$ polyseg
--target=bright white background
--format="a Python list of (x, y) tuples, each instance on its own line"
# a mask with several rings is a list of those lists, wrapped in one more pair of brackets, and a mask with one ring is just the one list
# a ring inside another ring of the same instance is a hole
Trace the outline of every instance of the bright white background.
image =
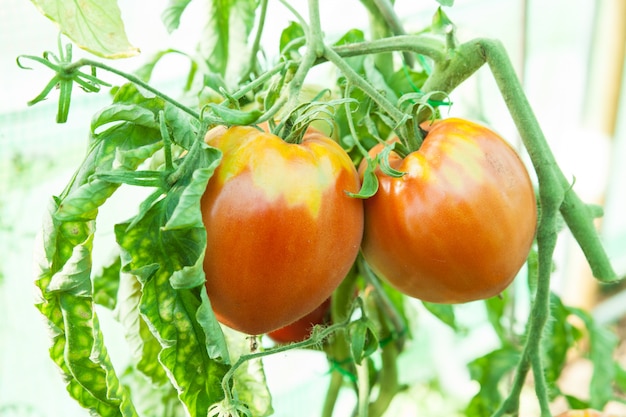
[[(33, 62), (34, 71), (19, 70), (14, 60), (20, 54), (42, 55), (43, 50), (56, 51), (56, 28), (26, 0), (4, 0), (0, 12), (0, 218), (0, 416), (87, 416), (65, 392), (60, 376), (47, 354), (48, 342), (45, 326), (33, 305), (32, 246), (48, 196), (59, 193), (82, 158), (90, 116), (109, 101), (107, 94), (87, 95), (77, 89), (67, 125), (55, 125), (56, 97), (30, 108), (25, 104), (44, 87), (52, 73)], [(626, 105), (621, 105), (621, 117), (615, 138), (582, 124), (590, 56), (592, 23), (595, 0), (557, 0), (531, 3), (526, 66), (522, 66), (521, 0), (458, 0), (448, 14), (457, 25), (461, 41), (479, 36), (501, 38), (523, 78), (528, 97), (566, 175), (576, 181), (576, 188), (586, 200), (606, 203), (605, 241), (622, 274), (626, 271), (626, 225), (623, 219), (626, 191), (624, 170), (619, 167), (609, 176), (609, 162), (617, 155), (625, 158)], [(463, 362), (490, 349), (492, 341), (479, 331), (459, 345), (454, 335), (423, 311), (418, 312), (419, 330), (402, 366), (403, 374), (409, 380), (425, 380), (439, 374), (443, 389), (462, 402), (475, 393), (476, 387), (467, 377)], [(277, 416), (317, 416), (326, 386), (326, 363), (323, 356), (309, 352), (294, 352), (270, 358), (266, 363)], [(128, 71), (138, 67), (146, 57), (159, 50), (174, 47), (192, 52), (200, 30), (198, 0), (183, 17), (182, 28), (169, 38), (158, 17), (165, 6), (166, 0), (119, 0), (130, 41), (144, 52), (141, 56), (112, 63)], [(454, 104), (450, 114), (480, 116), (519, 147), (516, 132), (489, 74), (484, 68), (451, 96)], [(356, 0), (337, 1), (321, 0), (323, 27), (329, 39), (334, 39), (351, 27), (365, 27), (368, 19)], [(559, 245), (557, 264), (560, 268), (554, 287), (575, 302), (583, 302), (576, 281), (587, 273), (578, 266), (579, 253), (566, 234)], [(442, 399), (424, 386), (412, 389), (389, 414), (437, 416), (459, 404)], [(408, 30), (418, 30), (427, 25), (438, 4), (433, 0), (397, 0), (397, 9)], [(176, 60), (167, 60), (157, 68), (156, 82), (167, 91), (175, 94), (183, 84), (186, 67)], [(277, 2), (272, 2), (272, 23), (266, 25), (265, 40), (268, 55), (274, 54), (275, 40), (291, 18)], [(136, 207), (120, 198), (109, 210), (112, 215)], [(112, 356), (123, 357), (124, 343), (114, 337), (111, 343)], [(341, 398), (339, 416), (347, 415), (353, 400), (348, 394)], [(483, 319), (473, 305), (461, 307), (475, 324)], [(607, 315), (601, 308), (597, 311), (608, 321), (617, 317), (613, 306)], [(291, 1), (306, 16), (305, 0)], [(115, 323), (103, 317), (104, 324), (116, 335)], [(100, 74), (116, 84), (116, 77)], [(324, 77), (325, 73), (318, 71), (313, 77)], [(605, 194), (609, 177), (611, 190)]]

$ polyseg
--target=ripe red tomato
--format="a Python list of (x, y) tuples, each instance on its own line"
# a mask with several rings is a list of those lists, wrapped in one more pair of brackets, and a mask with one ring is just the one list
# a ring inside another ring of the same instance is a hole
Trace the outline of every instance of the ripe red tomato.
[(314, 326), (328, 323), (330, 312), (331, 299), (327, 298), (321, 305), (303, 317), (288, 325), (268, 333), (268, 335), (271, 339), (280, 344), (294, 343), (302, 341), (308, 338)]
[[(365, 201), (365, 228), (362, 249), (365, 258), (374, 271), (403, 293), (429, 302), (446, 303), (459, 303), (488, 298), (498, 294), (509, 285), (525, 261), (530, 249), (536, 229), (537, 215), (535, 196), (532, 184), (524, 165), (515, 152), (501, 137), (483, 126), (461, 119), (446, 119), (435, 122), (431, 127), (420, 149), (411, 153), (403, 159), (393, 152), (389, 159), (391, 167), (406, 173), (401, 178), (394, 178), (376, 170), (380, 185), (377, 194)], [(369, 152), (373, 157), (384, 148), (378, 145)]]
[(346, 191), (358, 192), (360, 185), (358, 174), (348, 155), (336, 142), (311, 129), (305, 134), (301, 144), (288, 144), (279, 137), (252, 127), (213, 128), (206, 136), (207, 143), (223, 151), (223, 159), (210, 181), (201, 200), (203, 221), (207, 231), (207, 247), (204, 262), (207, 291), (217, 319), (231, 328), (253, 335), (270, 332), (295, 321), (318, 307), (333, 291), (345, 276), (357, 256), (363, 232), (363, 201), (347, 196)]

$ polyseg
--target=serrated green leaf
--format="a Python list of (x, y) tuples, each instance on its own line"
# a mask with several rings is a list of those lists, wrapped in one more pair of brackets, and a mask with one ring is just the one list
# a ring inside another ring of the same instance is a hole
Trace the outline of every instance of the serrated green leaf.
[(181, 16), (191, 0), (169, 0), (167, 6), (161, 15), (162, 22), (163, 22), (167, 31), (171, 33), (179, 27)]
[(80, 47), (96, 55), (109, 59), (124, 58), (134, 56), (139, 53), (139, 49), (130, 44), (126, 34), (119, 7), (116, 0), (87, 0), (78, 2), (74, 1), (40, 0), (31, 0), (41, 13), (56, 23), (60, 30), (71, 39)]

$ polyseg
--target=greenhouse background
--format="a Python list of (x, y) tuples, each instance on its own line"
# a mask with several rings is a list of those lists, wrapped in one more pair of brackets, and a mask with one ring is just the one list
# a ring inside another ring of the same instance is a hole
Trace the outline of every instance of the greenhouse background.
[[(33, 305), (35, 297), (32, 267), (33, 246), (49, 197), (60, 192), (84, 155), (91, 115), (111, 99), (105, 90), (98, 94), (76, 93), (67, 124), (54, 124), (57, 103), (54, 97), (31, 108), (26, 105), (47, 84), (50, 73), (33, 62), (33, 70), (19, 69), (15, 58), (21, 54), (41, 55), (44, 50), (57, 50), (57, 28), (27, 0), (4, 0), (0, 13), (0, 273), (0, 416), (26, 416), (47, 417), (88, 415), (66, 394), (61, 377), (48, 355), (48, 334), (41, 317)], [(515, 0), (458, 0), (447, 11), (461, 40), (476, 37), (498, 38), (504, 43), (519, 73), (532, 106), (564, 172), (585, 202), (604, 205), (605, 216), (600, 224), (602, 236), (618, 274), (626, 275), (626, 94), (626, 0), (554, 0), (547, 2)], [(492, 348), (489, 334), (482, 333), (483, 311), (472, 304), (460, 306), (471, 334), (462, 340), (415, 304), (419, 324), (402, 368), (417, 383), (387, 415), (412, 410), (408, 415), (436, 416), (453, 413), (478, 390), (468, 376), (465, 363)], [(589, 309), (599, 322), (613, 324), (626, 322), (626, 292), (623, 285), (603, 287), (595, 283), (575, 242), (565, 231), (557, 249), (554, 289), (568, 304)], [(270, 357), (265, 363), (277, 416), (290, 416), (297, 409), (300, 416), (320, 415), (314, 403), (302, 414), (302, 403), (310, 398), (323, 398), (326, 387), (327, 362), (321, 353), (294, 351)], [(158, 17), (168, 2), (119, 0), (131, 42), (142, 50), (141, 56), (113, 63), (131, 72), (154, 52), (172, 46), (191, 49), (200, 29), (192, 11), (185, 13), (181, 30), (169, 37)], [(453, 94), (453, 113), (484, 121), (520, 148), (517, 134), (489, 72), (483, 69)], [(344, 16), (350, 15), (352, 26), (366, 25), (367, 15), (355, 15), (353, 0), (337, 2), (321, 1), (323, 26), (329, 40), (346, 30)], [(395, 5), (408, 31), (418, 31), (428, 24), (438, 4), (433, 0), (398, 0)], [(179, 91), (184, 81), (186, 68), (172, 57), (157, 67), (155, 82), (165, 91)], [(102, 324), (113, 336), (111, 355), (114, 360), (124, 361), (124, 340), (113, 318), (102, 313)], [(266, 29), (266, 41), (270, 46), (291, 17), (277, 2), (271, 2), (271, 12), (285, 21)], [(116, 199), (108, 210), (131, 210), (137, 206), (128, 201), (139, 198), (131, 190)], [(578, 378), (589, 378), (588, 363), (572, 368)], [(354, 400), (347, 394), (339, 400), (347, 416)], [(291, 372), (304, 355), (309, 368)], [(313, 77), (329, 76), (322, 66)], [(112, 236), (101, 236), (103, 245), (110, 243)], [(114, 83), (121, 81), (107, 74), (104, 78)], [(525, 415), (538, 415), (532, 405)], [(528, 314), (522, 306), (516, 314)], [(75, 55), (85, 54), (75, 47)]]

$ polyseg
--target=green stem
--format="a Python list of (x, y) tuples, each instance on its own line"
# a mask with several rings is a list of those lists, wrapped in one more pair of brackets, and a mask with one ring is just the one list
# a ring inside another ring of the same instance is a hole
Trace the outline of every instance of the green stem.
[(324, 58), (333, 63), (353, 85), (362, 90), (399, 125), (405, 122), (407, 117), (403, 112), (399, 110), (370, 84), (352, 69), (348, 63), (344, 61), (342, 57), (330, 47), (326, 47), (324, 53)]
[(421, 35), (404, 35), (364, 42), (346, 44), (333, 47), (333, 49), (340, 57), (348, 57), (397, 51), (404, 52), (411, 52), (429, 57), (437, 63), (446, 59), (445, 45), (440, 39)]
[[(373, 1), (381, 15), (394, 36), (406, 35), (406, 32), (400, 19), (395, 11), (392, 3), (388, 0), (373, 0)], [(403, 54), (404, 63), (409, 67), (413, 67), (415, 63), (414, 56), (406, 51)]]
[[(350, 347), (347, 340), (345, 328), (340, 328), (334, 335), (325, 349), (331, 368), (331, 379), (324, 403), (322, 417), (331, 417), (333, 413), (338, 395), (343, 383), (345, 373), (351, 373), (353, 364), (351, 360)], [(351, 315), (357, 275), (353, 269), (346, 277), (332, 295), (331, 300), (331, 322), (335, 323), (349, 321)]]
[(361, 364), (356, 364), (357, 380), (358, 391), (357, 394), (357, 417), (368, 417), (369, 407), (369, 394), (370, 390), (369, 377), (368, 360), (364, 359)]
[(335, 405), (338, 398), (339, 393), (343, 384), (343, 376), (340, 372), (332, 371), (331, 374), (331, 379), (324, 402), (321, 417), (332, 417), (334, 410)]
[(397, 359), (399, 351), (395, 343), (389, 343), (382, 347), (381, 359), (382, 361), (378, 384), (380, 388), (379, 394), (375, 401), (370, 404), (369, 411), (369, 417), (379, 417), (383, 416), (400, 388), (398, 381), (398, 368)]
[(225, 374), (221, 382), (222, 388), (227, 399), (232, 403), (233, 397), (230, 388), (230, 382), (238, 368), (246, 362), (294, 349), (305, 349), (320, 345), (327, 338), (340, 330), (344, 330), (350, 324), (351, 318), (349, 313), (346, 320), (329, 326), (319, 331), (314, 331), (310, 338), (303, 341), (279, 346), (263, 351), (242, 355), (238, 359)]
[(257, 68), (257, 55), (260, 48), (260, 44), (264, 27), (267, 12), (268, 0), (261, 0), (260, 9), (260, 13), (258, 29), (255, 36), (253, 43), (246, 73), (243, 78), (244, 80), (250, 76), (250, 74), (256, 74)]
[(302, 25), (305, 32), (307, 49), (292, 79), (289, 83), (288, 101), (285, 107), (285, 116), (287, 116), (293, 109), (297, 107), (300, 92), (304, 84), (305, 79), (310, 70), (315, 64), (323, 49), (323, 37), (320, 26), (319, 5), (317, 0), (309, 0), (309, 25)]
[(200, 118), (199, 113), (182, 104), (176, 100), (153, 87), (139, 78), (133, 75), (117, 69), (100, 62), (83, 58), (63, 68), (66, 73), (71, 73), (84, 66), (88, 66), (98, 68), (117, 75), (137, 85), (163, 99), (196, 119)]

